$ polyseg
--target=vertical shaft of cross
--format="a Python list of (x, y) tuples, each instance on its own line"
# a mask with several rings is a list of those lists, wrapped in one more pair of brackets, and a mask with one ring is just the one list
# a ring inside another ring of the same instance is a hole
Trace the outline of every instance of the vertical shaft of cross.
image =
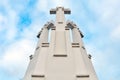
[(66, 55), (66, 51), (65, 53), (66, 49), (66, 46), (65, 33), (66, 22), (65, 19), (65, 14), (70, 14), (70, 10), (68, 9), (66, 9), (62, 7), (57, 7), (56, 9), (52, 9), (50, 10), (50, 14), (56, 14), (56, 18), (55, 25), (56, 28), (55, 35), (56, 33), (55, 38), (55, 54), (53, 55)]
[(57, 8), (56, 11), (56, 23), (63, 22), (65, 22), (65, 17), (64, 12), (64, 8), (60, 7), (61, 8)]
[(66, 46), (65, 39), (65, 21), (64, 8), (60, 7), (56, 9), (56, 22), (55, 20), (56, 31), (55, 44), (56, 45), (55, 50), (56, 53), (53, 55), (66, 55), (66, 51), (65, 53), (66, 49), (65, 51)]
[(60, 7), (56, 9), (56, 22), (55, 20), (56, 31), (64, 31), (65, 29), (65, 21), (64, 8)]
[[(53, 55), (63, 55), (67, 56), (66, 51), (66, 46), (65, 33), (65, 25), (66, 27), (65, 14), (71, 14), (70, 13), (69, 10), (62, 8), (64, 7), (59, 7), (57, 8), (56, 8), (55, 12), (56, 10), (56, 21), (55, 22), (56, 30), (55, 34), (56, 32), (55, 43), (56, 47), (55, 48), (55, 54)], [(68, 13), (68, 12), (69, 12), (69, 13)]]

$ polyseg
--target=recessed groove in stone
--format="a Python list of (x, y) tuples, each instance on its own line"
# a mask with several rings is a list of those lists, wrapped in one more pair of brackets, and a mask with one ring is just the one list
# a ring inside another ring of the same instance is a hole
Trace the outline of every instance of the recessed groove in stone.
[(60, 54), (54, 54), (54, 57), (67, 57), (67, 55), (66, 55), (62, 54), (64, 55)]
[(46, 77), (43, 75), (32, 75), (32, 77)]
[(88, 75), (78, 75), (75, 77), (80, 78), (85, 78), (90, 76)]

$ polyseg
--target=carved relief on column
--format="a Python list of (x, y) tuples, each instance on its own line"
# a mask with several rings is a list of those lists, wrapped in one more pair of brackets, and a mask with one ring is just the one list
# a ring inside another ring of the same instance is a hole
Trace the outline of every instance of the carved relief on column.
[(41, 45), (41, 43), (47, 43), (48, 41), (48, 35), (49, 31), (47, 27), (44, 27), (44, 29), (43, 27), (39, 33), (39, 38), (38, 45)]
[(40, 38), (38, 42), (38, 45), (41, 45), (43, 43), (48, 43), (49, 30), (51, 28), (54, 26), (53, 21), (49, 21), (51, 22), (47, 22), (38, 34), (37, 37)]
[(80, 42), (81, 40), (80, 39), (84, 37), (82, 33), (74, 22), (68, 20), (67, 23), (67, 25), (70, 29), (71, 27), (72, 33), (73, 38), (72, 36), (73, 39), (73, 42)]
[(73, 42), (79, 43), (80, 41), (81, 36), (80, 36), (77, 28), (75, 26), (72, 30), (72, 32)]
[(72, 28), (72, 33), (73, 43), (76, 42), (74, 43), (79, 43), (81, 47), (82, 45), (83, 47), (83, 42), (82, 41), (83, 35), (79, 29), (80, 28), (77, 28), (76, 26)]

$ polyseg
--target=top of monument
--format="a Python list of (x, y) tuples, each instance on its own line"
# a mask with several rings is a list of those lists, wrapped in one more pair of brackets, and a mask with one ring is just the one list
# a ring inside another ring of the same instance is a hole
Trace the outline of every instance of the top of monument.
[(71, 10), (69, 8), (59, 7), (55, 7), (57, 8), (53, 8), (50, 10), (50, 14), (56, 14), (56, 10), (57, 12), (60, 8), (61, 9), (64, 11), (64, 14), (71, 14)]

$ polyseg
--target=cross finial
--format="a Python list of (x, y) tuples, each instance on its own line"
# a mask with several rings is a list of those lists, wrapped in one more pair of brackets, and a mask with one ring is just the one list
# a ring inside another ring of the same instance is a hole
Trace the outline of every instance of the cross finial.
[(64, 14), (71, 14), (71, 10), (67, 8), (61, 7), (57, 7), (56, 9), (52, 9), (50, 10), (50, 14), (56, 14), (56, 10), (57, 12), (60, 8), (61, 9), (64, 11)]

